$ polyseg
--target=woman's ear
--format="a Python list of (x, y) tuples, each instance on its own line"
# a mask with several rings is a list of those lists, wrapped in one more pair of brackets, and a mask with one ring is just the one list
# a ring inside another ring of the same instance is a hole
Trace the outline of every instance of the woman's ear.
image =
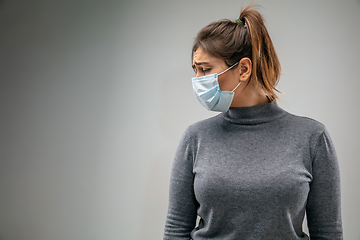
[(252, 63), (250, 59), (246, 57), (244, 58), (242, 58), (239, 62), (239, 67), (240, 65), (239, 72), (240, 80), (241, 82), (245, 82), (249, 80), (251, 76), (252, 70)]

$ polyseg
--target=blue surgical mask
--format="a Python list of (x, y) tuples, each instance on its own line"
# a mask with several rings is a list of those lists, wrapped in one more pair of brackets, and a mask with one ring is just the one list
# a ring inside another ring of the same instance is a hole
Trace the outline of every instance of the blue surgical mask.
[(240, 84), (241, 82), (231, 91), (221, 91), (219, 85), (218, 80), (218, 76), (224, 73), (232, 68), (239, 63), (236, 63), (224, 71), (218, 74), (217, 73), (203, 76), (199, 77), (192, 78), (193, 89), (196, 96), (199, 102), (208, 110), (213, 111), (225, 112), (229, 109), (232, 102), (234, 96), (234, 92)]

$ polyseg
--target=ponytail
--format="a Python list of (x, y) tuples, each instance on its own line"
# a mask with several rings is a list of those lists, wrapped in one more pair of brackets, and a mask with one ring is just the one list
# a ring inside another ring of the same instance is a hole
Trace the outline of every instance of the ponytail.
[(279, 98), (275, 95), (275, 91), (279, 92), (275, 87), (278, 83), (281, 71), (281, 66), (276, 53), (271, 39), (266, 28), (262, 17), (259, 12), (253, 9), (255, 5), (250, 5), (243, 10), (240, 15), (239, 19), (244, 19), (246, 24), (249, 29), (250, 36), (252, 48), (252, 78), (258, 88), (264, 91), (264, 92), (271, 100)]
[(240, 12), (240, 17), (235, 22), (230, 20), (223, 20), (212, 23), (202, 29), (198, 34), (195, 40), (192, 51), (192, 57), (199, 46), (207, 52), (216, 57), (223, 59), (229, 67), (245, 57), (249, 58), (252, 62), (252, 74), (250, 80), (255, 82), (255, 86), (262, 91), (270, 100), (279, 99), (275, 92), (280, 92), (275, 88), (279, 80), (281, 70), (281, 66), (274, 48), (273, 44), (265, 26), (263, 19), (259, 12), (254, 9), (255, 5), (250, 5)]

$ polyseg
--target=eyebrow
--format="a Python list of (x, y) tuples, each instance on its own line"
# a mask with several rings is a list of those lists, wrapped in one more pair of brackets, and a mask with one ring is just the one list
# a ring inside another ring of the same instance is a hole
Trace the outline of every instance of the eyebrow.
[(195, 68), (195, 65), (199, 65), (210, 64), (207, 62), (194, 62), (196, 63), (191, 66), (194, 68)]

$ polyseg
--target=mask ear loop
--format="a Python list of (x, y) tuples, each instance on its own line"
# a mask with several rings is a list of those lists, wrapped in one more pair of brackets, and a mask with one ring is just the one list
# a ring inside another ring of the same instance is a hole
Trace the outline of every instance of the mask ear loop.
[[(239, 63), (240, 62), (237, 62), (230, 67), (224, 71), (218, 74), (218, 76), (222, 74), (231, 69)], [(240, 86), (241, 82), (240, 81), (237, 85), (231, 92), (233, 92)]]
[(236, 63), (227, 69), (222, 72), (218, 74), (218, 76), (226, 72), (231, 69), (239, 63), (238, 61), (237, 63)]
[(231, 92), (233, 92), (239, 87), (242, 82), (239, 82), (237, 85)]

